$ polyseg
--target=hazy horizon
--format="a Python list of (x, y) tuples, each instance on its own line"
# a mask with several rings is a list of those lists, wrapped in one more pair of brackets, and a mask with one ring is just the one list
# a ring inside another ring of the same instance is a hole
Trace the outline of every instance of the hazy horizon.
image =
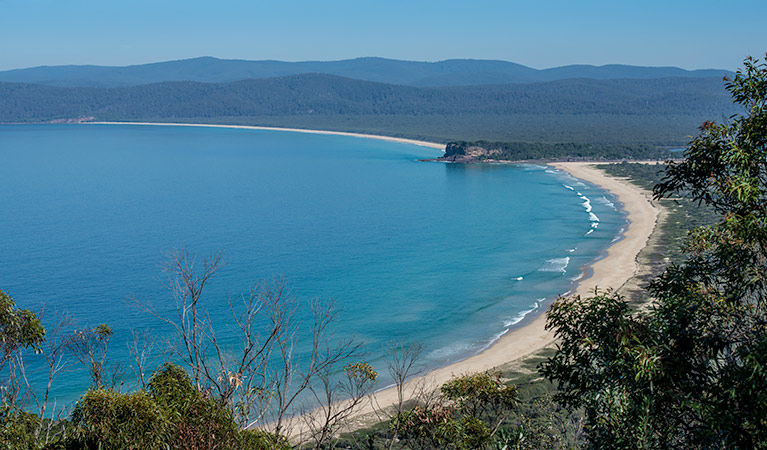
[(266, 4), (236, 0), (213, 3), (168, 1), (109, 2), (40, 0), (0, 0), (0, 65), (0, 70), (62, 65), (95, 65), (124, 66), (210, 55), (223, 59), (298, 61), (327, 61), (351, 59), (365, 55), (411, 61), (438, 61), (448, 59), (484, 59), (508, 61), (539, 69), (578, 64), (592, 65), (619, 64), (656, 67), (671, 66), (687, 69), (737, 69), (746, 56), (764, 57), (767, 39), (761, 19), (767, 14), (767, 3), (755, 0), (742, 0), (735, 4), (708, 0), (650, 1), (638, 3), (553, 0), (544, 3), (439, 1), (405, 2), (400, 0), (379, 4), (341, 0), (320, 3), (302, 0)]
[[(379, 59), (423, 63), (438, 63), (446, 61), (455, 60), (498, 61), (519, 64), (533, 69), (540, 70), (552, 69), (569, 66), (588, 66), (599, 67), (619, 65), (624, 66), (664, 68), (662, 67), (674, 67), (689, 71), (700, 70), (735, 70), (733, 69), (718, 67), (695, 67), (689, 68), (670, 65), (646, 65), (615, 63), (596, 64), (576, 63), (550, 66), (548, 67), (534, 67), (523, 64), (516, 61), (497, 59), (471, 58), (451, 58), (435, 60), (411, 60), (370, 55), (358, 56), (349, 58), (320, 60), (321, 59), (303, 60), (265, 59), (252, 59), (232, 57), (233, 58), (225, 58), (213, 55), (201, 55), (184, 58), (178, 58), (162, 60), (156, 60), (126, 64), (93, 64), (89, 63), (79, 64), (46, 64), (8, 69), (0, 69), (0, 71), (18, 70), (31, 69), (41, 67), (84, 66), (111, 67), (117, 68), (122, 67), (138, 66), (170, 62), (183, 61), (207, 58), (211, 58), (219, 60), (259, 62), (260, 61), (272, 61), (289, 63), (308, 62), (335, 62), (362, 59)], [(760, 57), (764, 55), (752, 55), (750, 56)]]

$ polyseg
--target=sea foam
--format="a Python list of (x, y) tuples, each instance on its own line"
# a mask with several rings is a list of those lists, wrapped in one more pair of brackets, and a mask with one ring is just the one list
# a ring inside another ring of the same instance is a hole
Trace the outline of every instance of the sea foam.
[(604, 204), (609, 207), (615, 210), (617, 210), (617, 208), (614, 203), (609, 200), (604, 196), (603, 196), (598, 200)]
[(534, 302), (531, 308), (520, 312), (511, 318), (504, 321), (504, 327), (507, 328), (512, 326), (522, 321), (526, 316), (534, 311), (539, 308), (540, 304), (545, 298), (541, 298)]
[(542, 266), (539, 270), (543, 272), (560, 272), (565, 273), (568, 265), (570, 261), (570, 257), (564, 257), (562, 258), (555, 258), (547, 260)]

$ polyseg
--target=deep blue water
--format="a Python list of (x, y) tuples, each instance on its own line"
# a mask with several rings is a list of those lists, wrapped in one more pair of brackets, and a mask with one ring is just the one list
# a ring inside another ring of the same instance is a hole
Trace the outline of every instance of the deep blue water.
[[(353, 334), (363, 341), (367, 359), (385, 373), (381, 358), (385, 345), (393, 340), (418, 341), (425, 346), (423, 366), (434, 368), (481, 350), (511, 326), (522, 324), (558, 295), (570, 290), (574, 279), (619, 234), (626, 221), (605, 192), (540, 165), (463, 165), (417, 162), (418, 158), (439, 156), (438, 151), (412, 145), (357, 138), (268, 131), (178, 127), (80, 125), (0, 126), (0, 256), (0, 287), (22, 307), (38, 309), (41, 304), (70, 313), (82, 326), (106, 323), (116, 332), (109, 351), (113, 360), (127, 360), (126, 342), (131, 329), (151, 328), (160, 335), (169, 331), (125, 300), (133, 295), (170, 312), (173, 302), (159, 280), (165, 252), (184, 248), (203, 256), (221, 249), (227, 262), (206, 291), (207, 306), (217, 320), (226, 320), (228, 294), (238, 296), (261, 279), (284, 276), (300, 301), (334, 299), (339, 307), (338, 334)], [(83, 392), (88, 383), (84, 372), (63, 373), (56, 392), (61, 401), (71, 401)]]

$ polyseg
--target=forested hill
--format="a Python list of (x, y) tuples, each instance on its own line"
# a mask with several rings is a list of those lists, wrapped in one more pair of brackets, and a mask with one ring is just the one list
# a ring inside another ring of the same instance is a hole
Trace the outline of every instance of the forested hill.
[(528, 84), (434, 88), (419, 88), (376, 83), (320, 74), (310, 74), (285, 77), (214, 84), (190, 82), (171, 82), (120, 88), (63, 88), (28, 84), (0, 83), (0, 122), (35, 122), (90, 115), (98, 120), (132, 120), (155, 119), (161, 120), (284, 116), (432, 116), (451, 117), (484, 116), (509, 117), (521, 114), (570, 116), (599, 114), (619, 117), (684, 115), (715, 117), (734, 112), (719, 79), (672, 78), (641, 80), (598, 80), (580, 79)]
[(648, 67), (621, 65), (592, 66), (588, 65), (572, 65), (540, 70), (505, 61), (461, 59), (432, 62), (401, 61), (382, 58), (360, 58), (348, 60), (295, 62), (226, 60), (209, 57), (119, 67), (77, 65), (59, 66), (45, 66), (4, 71), (0, 71), (0, 81), (75, 87), (112, 87), (148, 84), (169, 81), (191, 81), (216, 83), (258, 78), (268, 78), (310, 73), (330, 74), (362, 80), (413, 86), (431, 86), (435, 87), (553, 81), (572, 78), (611, 79), (630, 78), (641, 79), (675, 77), (710, 77), (721, 78), (732, 73), (722, 70), (686, 70), (675, 67)]

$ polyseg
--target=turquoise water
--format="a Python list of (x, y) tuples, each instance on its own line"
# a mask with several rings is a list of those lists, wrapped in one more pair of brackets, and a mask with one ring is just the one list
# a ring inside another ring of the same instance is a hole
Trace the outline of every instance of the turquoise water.
[[(356, 336), (364, 342), (365, 358), (385, 373), (382, 357), (386, 344), (394, 340), (418, 341), (425, 346), (422, 368), (437, 367), (482, 350), (512, 326), (524, 324), (558, 295), (568, 291), (584, 266), (599, 256), (626, 223), (606, 192), (541, 165), (462, 165), (420, 162), (416, 159), (438, 156), (439, 151), (411, 145), (357, 138), (281, 132), (207, 128), (87, 125), (0, 126), (0, 203), (3, 213), (0, 223), (0, 287), (23, 307), (56, 309), (70, 313), (81, 326), (107, 323), (115, 332), (110, 351), (112, 360), (128, 362), (126, 343), (132, 329), (150, 328), (162, 336), (169, 330), (125, 300), (130, 296), (148, 300), (167, 312), (174, 303), (158, 278), (166, 251), (184, 248), (201, 255), (223, 250), (226, 264), (206, 290), (206, 301), (215, 320), (226, 320), (227, 295), (240, 295), (259, 280), (284, 275), (294, 294), (305, 304), (314, 299), (334, 299), (339, 307), (338, 334)], [(84, 391), (88, 383), (84, 372), (66, 372), (59, 378), (56, 392), (61, 401), (72, 401)]]

